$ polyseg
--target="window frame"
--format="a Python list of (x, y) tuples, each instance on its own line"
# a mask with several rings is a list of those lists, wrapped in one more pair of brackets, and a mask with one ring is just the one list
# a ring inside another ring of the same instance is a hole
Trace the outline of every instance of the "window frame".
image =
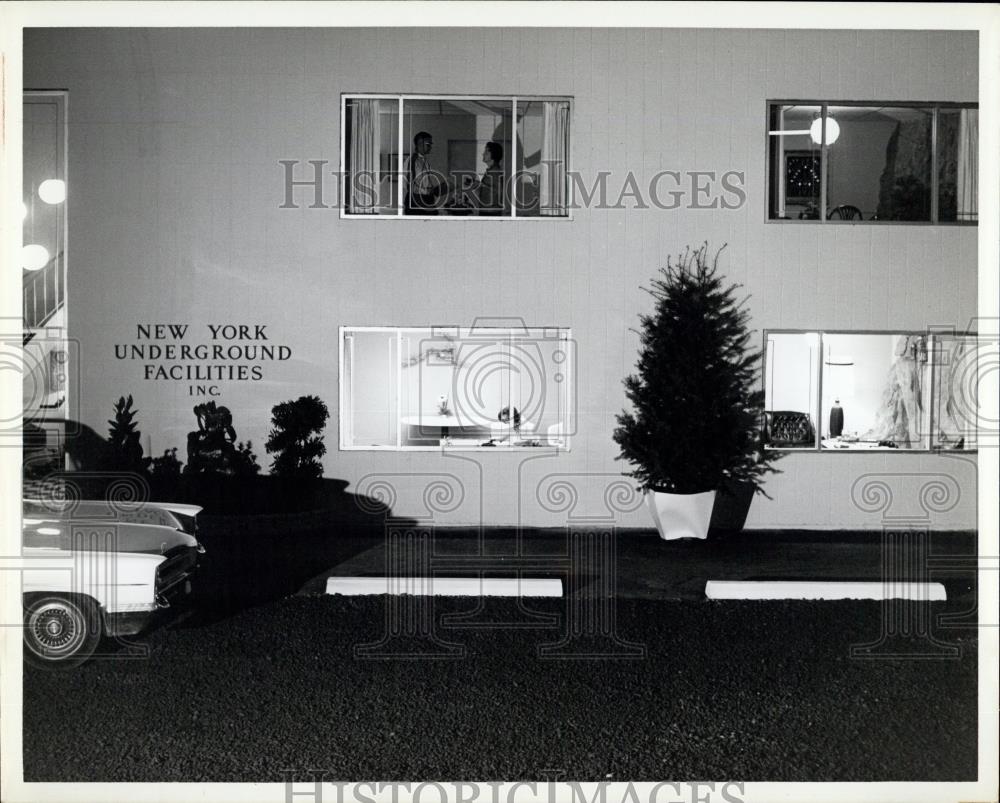
[[(765, 104), (765, 210), (765, 223), (801, 225), (802, 224), (936, 226), (978, 226), (978, 221), (939, 221), (939, 185), (937, 144), (938, 122), (938, 111), (946, 109), (979, 109), (979, 102), (943, 101), (824, 100), (806, 99), (766, 99)], [(771, 114), (773, 107), (780, 105), (818, 106), (821, 110), (821, 118), (825, 119), (829, 106), (907, 108), (931, 109), (932, 114), (931, 137), (931, 219), (915, 221), (889, 220), (828, 220), (826, 216), (828, 212), (826, 196), (827, 186), (827, 157), (826, 126), (821, 126), (821, 142), (818, 146), (820, 157), (820, 219), (771, 218), (772, 198), (775, 191), (772, 158)]]
[(765, 413), (766, 409), (768, 350), (769, 335), (816, 335), (820, 361), (817, 367), (816, 407), (808, 412), (816, 416), (816, 432), (813, 447), (769, 447), (764, 439), (766, 419), (762, 419), (760, 427), (762, 447), (765, 451), (793, 454), (832, 454), (836, 453), (876, 455), (895, 454), (923, 455), (934, 454), (978, 454), (978, 436), (976, 446), (954, 450), (935, 445), (934, 427), (936, 422), (934, 403), (937, 378), (934, 362), (929, 357), (928, 368), (929, 395), (932, 401), (926, 413), (929, 432), (921, 439), (927, 447), (908, 449), (891, 448), (869, 449), (843, 448), (832, 449), (822, 447), (823, 385), (823, 369), (822, 360), (824, 335), (920, 336), (928, 338), (928, 355), (934, 354), (937, 350), (933, 344), (934, 339), (940, 337), (978, 337), (974, 332), (956, 333), (944, 331), (896, 329), (883, 330), (873, 329), (801, 329), (767, 328), (762, 330), (763, 344), (761, 354), (761, 390), (764, 395)]
[[(338, 328), (338, 380), (339, 384), (338, 435), (338, 450), (346, 452), (405, 452), (484, 451), (481, 445), (462, 444), (404, 445), (401, 427), (397, 427), (395, 445), (355, 445), (348, 442), (347, 434), (350, 429), (350, 422), (345, 419), (345, 412), (348, 408), (345, 369), (347, 361), (347, 335), (354, 333), (374, 333), (395, 334), (399, 345), (404, 331), (425, 330), (429, 335), (437, 331), (455, 329), (461, 332), (476, 332), (475, 327), (452, 325), (375, 325), (371, 326), (343, 325)], [(569, 423), (560, 445), (532, 446), (509, 446), (486, 450), (497, 453), (509, 452), (543, 454), (571, 452), (573, 438), (576, 434), (573, 411), (573, 381), (571, 377), (566, 383), (565, 417)], [(527, 326), (523, 327), (508, 327), (512, 333), (520, 331), (554, 330), (558, 332), (561, 340), (572, 350), (575, 346), (571, 328), (564, 326)], [(399, 393), (401, 368), (397, 365), (396, 416), (400, 415), (401, 394)], [(575, 369), (575, 356), (571, 355), (567, 363)], [(491, 329), (504, 327), (486, 327)]]
[[(67, 198), (60, 204), (61, 214), (57, 237), (61, 238), (61, 249), (57, 248), (59, 258), (56, 291), (61, 297), (61, 306), (68, 317), (69, 303), (68, 265), (70, 251), (69, 246), (68, 208), (70, 197), (69, 140), (69, 89), (26, 88), (21, 91), (21, 105), (27, 102), (52, 103), (57, 108), (58, 150), (62, 178), (67, 188)], [(73, 404), (76, 400), (71, 392), (71, 385), (67, 383), (64, 401), (57, 411), (33, 411), (32, 421), (50, 423), (64, 423), (74, 420)], [(65, 326), (57, 330), (43, 325), (42, 329), (51, 332), (46, 336), (50, 339), (58, 338), (62, 344), (63, 352), (67, 360), (72, 360), (77, 355), (71, 354)], [(17, 223), (16, 228), (23, 244), (24, 238), (24, 223)], [(23, 169), (24, 151), (22, 143), (21, 153), (16, 157)], [(23, 316), (24, 287), (22, 282), (20, 302)], [(21, 198), (24, 198), (24, 178), (22, 170)], [(65, 370), (66, 376), (72, 376), (68, 361)], [(22, 135), (24, 125), (22, 119)]]
[(574, 137), (572, 121), (575, 97), (571, 95), (511, 95), (467, 94), (389, 93), (366, 92), (342, 92), (341, 96), (340, 115), (339, 170), (343, 181), (347, 181), (346, 162), (346, 109), (348, 101), (354, 99), (398, 100), (397, 117), (399, 121), (397, 134), (398, 172), (401, 177), (405, 171), (403, 156), (404, 151), (403, 122), (404, 103), (409, 100), (478, 101), (510, 101), (512, 113), (512, 150), (515, 169), (518, 138), (517, 106), (520, 101), (560, 101), (569, 103), (570, 115), (570, 136), (565, 169), (567, 177), (567, 203), (565, 215), (549, 215), (517, 216), (517, 186), (515, 181), (510, 215), (408, 215), (404, 213), (403, 194), (403, 181), (398, 181), (395, 214), (355, 214), (347, 211), (345, 192), (338, 203), (341, 219), (393, 220), (397, 219), (418, 220), (450, 220), (467, 221), (471, 219), (499, 221), (560, 221), (565, 222), (573, 220), (573, 205), (569, 200), (571, 184), (569, 177), (573, 160)]

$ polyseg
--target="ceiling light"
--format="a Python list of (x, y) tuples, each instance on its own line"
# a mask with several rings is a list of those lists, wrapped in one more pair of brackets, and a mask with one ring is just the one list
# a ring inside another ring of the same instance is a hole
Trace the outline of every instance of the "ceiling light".
[[(826, 144), (831, 145), (838, 139), (840, 131), (840, 127), (834, 118), (828, 115), (826, 118)], [(810, 135), (813, 141), (817, 144), (822, 144), (822, 131), (821, 118), (817, 117), (812, 123), (809, 130)]]
[(39, 244), (29, 244), (23, 246), (21, 258), (22, 268), (31, 271), (38, 270), (45, 267), (48, 264), (50, 257), (48, 250), (43, 246)]
[(49, 179), (44, 181), (39, 185), (38, 192), (39, 196), (45, 203), (53, 205), (61, 203), (66, 200), (66, 186), (65, 182), (59, 179)]

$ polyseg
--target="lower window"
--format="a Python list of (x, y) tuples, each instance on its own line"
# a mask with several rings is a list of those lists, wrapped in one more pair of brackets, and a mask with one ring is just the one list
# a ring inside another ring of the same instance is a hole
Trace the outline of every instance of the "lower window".
[(340, 449), (409, 450), (452, 448), (545, 448), (568, 449), (572, 430), (570, 386), (575, 358), (568, 328), (491, 327), (345, 327), (341, 329), (341, 364)]
[(903, 332), (784, 332), (771, 330), (765, 333), (765, 408), (764, 437), (767, 448), (786, 450), (908, 450), (975, 449), (978, 410), (976, 404), (978, 341), (974, 335)]

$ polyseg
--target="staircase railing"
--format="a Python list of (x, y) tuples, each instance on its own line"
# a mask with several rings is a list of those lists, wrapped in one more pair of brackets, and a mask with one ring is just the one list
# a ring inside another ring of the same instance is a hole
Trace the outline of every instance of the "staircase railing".
[(23, 284), (23, 306), (24, 328), (28, 330), (43, 327), (63, 305), (65, 300), (65, 280), (62, 269), (63, 252), (59, 251), (41, 270), (24, 273)]

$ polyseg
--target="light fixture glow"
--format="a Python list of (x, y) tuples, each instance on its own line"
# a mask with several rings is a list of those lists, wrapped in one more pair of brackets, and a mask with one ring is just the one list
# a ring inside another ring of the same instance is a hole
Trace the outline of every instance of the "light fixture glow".
[(29, 213), (29, 209), (26, 203), (22, 201), (21, 205), (22, 207), (22, 222), (27, 219)]
[[(833, 117), (827, 115), (826, 120), (826, 144), (830, 145), (837, 141), (840, 131), (840, 126)], [(821, 144), (822, 140), (822, 127), (821, 118), (816, 118), (812, 123), (809, 130), (810, 135), (813, 141), (817, 144)]]
[(22, 268), (31, 271), (38, 270), (45, 267), (48, 264), (50, 257), (48, 250), (43, 246), (39, 244), (29, 244), (23, 246), (22, 250), (21, 259)]
[(66, 186), (65, 182), (59, 179), (49, 179), (42, 182), (38, 188), (38, 193), (41, 200), (50, 205), (55, 205), (63, 202), (66, 198)]
[(42, 535), (59, 535), (61, 532), (61, 530), (57, 528), (47, 527), (39, 527), (37, 530), (38, 533)]

